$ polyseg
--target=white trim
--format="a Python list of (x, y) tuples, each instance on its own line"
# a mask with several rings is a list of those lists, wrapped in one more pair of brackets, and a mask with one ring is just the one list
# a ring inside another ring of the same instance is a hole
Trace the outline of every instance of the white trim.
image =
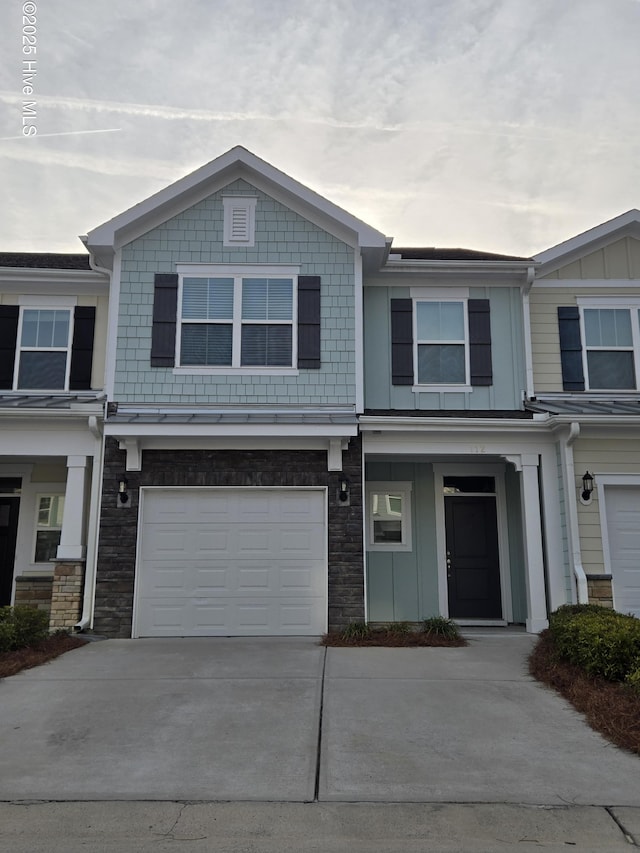
[(538, 264), (547, 265), (560, 260), (559, 266), (563, 265), (564, 259), (589, 247), (593, 244), (611, 238), (612, 240), (619, 236), (622, 236), (626, 229), (637, 227), (640, 223), (640, 210), (632, 209), (606, 222), (602, 223), (567, 240), (535, 255), (534, 259)]
[[(41, 304), (37, 298), (29, 297), (30, 301), (20, 304), (14, 361), (13, 390), (17, 392), (29, 392), (38, 395), (47, 394), (51, 390), (59, 393), (68, 392), (69, 386), (74, 332), (75, 314), (74, 306), (60, 303), (47, 304)], [(63, 387), (54, 389), (22, 387), (19, 383), (20, 364), (23, 352), (50, 353), (66, 353), (64, 382)], [(68, 326), (67, 343), (65, 347), (53, 346), (23, 346), (22, 342), (24, 311), (66, 311), (68, 315)], [(47, 297), (42, 302), (47, 303)]]
[(235, 275), (263, 277), (294, 277), (300, 274), (300, 264), (261, 265), (240, 263), (218, 264), (187, 263), (176, 264), (177, 275), (212, 277), (224, 276), (231, 277)]
[(52, 295), (20, 294), (17, 299), (17, 303), (21, 306), (40, 309), (73, 309), (77, 304), (77, 296), (59, 295)]
[[(494, 476), (496, 489), (493, 495), (495, 497), (498, 534), (498, 546), (502, 611), (503, 618), (508, 622), (513, 621), (513, 612), (509, 552), (508, 523), (506, 510), (505, 473), (504, 465), (496, 464), (478, 463), (471, 461), (463, 463), (433, 463), (435, 499), (436, 539), (438, 574), (438, 591), (440, 614), (449, 617), (448, 590), (446, 560), (446, 534), (444, 494), (444, 476)], [(483, 493), (488, 497), (492, 493)]]
[(189, 486), (139, 486), (139, 497), (138, 516), (136, 530), (136, 546), (131, 638), (138, 638), (138, 602), (140, 573), (139, 569), (142, 543), (142, 533), (144, 517), (144, 503), (146, 494), (151, 492), (180, 491), (252, 491), (256, 492), (271, 491), (313, 491), (323, 493), (324, 497), (323, 503), (324, 547), (323, 552), (324, 574), (324, 598), (325, 602), (324, 629), (323, 633), (328, 630), (329, 596), (329, 570), (328, 559), (329, 537), (328, 486)]
[(362, 258), (361, 254), (355, 253), (354, 264), (354, 295), (355, 315), (354, 319), (355, 375), (355, 409), (357, 413), (363, 412), (365, 407), (364, 396), (364, 300)]
[(245, 375), (260, 376), (264, 375), (275, 376), (295, 376), (299, 375), (299, 369), (296, 367), (277, 367), (265, 366), (243, 367), (186, 367), (177, 367), (172, 369), (173, 375), (209, 375), (213, 376), (228, 375)]
[(447, 288), (434, 286), (435, 287), (423, 286), (410, 286), (410, 296), (415, 301), (466, 301), (469, 297), (469, 288), (456, 286)]
[[(413, 485), (411, 481), (367, 481), (365, 489), (366, 502), (365, 509), (366, 524), (365, 529), (365, 550), (380, 552), (409, 552), (413, 551), (412, 522), (413, 509), (412, 504), (412, 491)], [(398, 493), (402, 500), (402, 508), (400, 517), (402, 538), (400, 543), (391, 542), (387, 543), (375, 542), (373, 528), (374, 521), (372, 509), (370, 503), (370, 498), (373, 492), (391, 492)]]
[[(412, 322), (413, 346), (414, 381), (411, 391), (443, 392), (454, 391), (471, 392), (470, 353), (468, 297), (444, 298), (428, 292), (427, 295), (413, 297)], [(465, 381), (461, 383), (420, 383), (418, 375), (419, 364), (418, 351), (420, 345), (448, 345), (464, 347)], [(418, 303), (439, 303), (443, 302), (452, 302), (462, 306), (464, 339), (438, 340), (418, 340)]]
[(432, 384), (428, 385), (412, 385), (411, 390), (415, 393), (430, 393), (449, 392), (472, 393), (474, 389), (473, 386), (465, 384), (461, 385), (447, 385)]
[(610, 288), (629, 288), (638, 289), (640, 286), (640, 280), (636, 279), (546, 279), (542, 278), (536, 280), (533, 286), (536, 290), (547, 289), (570, 289), (574, 288), (585, 289), (596, 289), (600, 291), (605, 291)]
[[(614, 298), (578, 297), (577, 302), (579, 313), (580, 332), (582, 344), (582, 353), (583, 375), (585, 379), (585, 391), (595, 391), (601, 393), (637, 393), (640, 387), (640, 320), (639, 316), (640, 298), (632, 299), (621, 297)], [(633, 362), (635, 381), (635, 388), (613, 389), (609, 390), (601, 388), (591, 389), (591, 385), (588, 366), (588, 352), (631, 352)], [(588, 345), (585, 322), (585, 310), (624, 310), (628, 312), (632, 336), (632, 341), (630, 345), (622, 346), (606, 345), (600, 346)]]
[(105, 364), (105, 392), (108, 400), (113, 400), (114, 396), (118, 338), (120, 305), (122, 252), (119, 248), (115, 254), (113, 269), (111, 276), (111, 280), (108, 311), (108, 319)]
[[(640, 308), (640, 295), (634, 296), (576, 296), (576, 302), (579, 307), (596, 308), (623, 308), (636, 309)], [(640, 281), (638, 281), (635, 286), (640, 287)]]
[[(62, 526), (64, 519), (64, 504), (65, 494), (64, 489), (59, 490), (39, 490), (35, 493), (34, 500), (34, 520), (32, 534), (32, 542), (30, 555), (31, 559), (31, 565), (46, 565), (49, 570), (50, 565), (48, 560), (40, 561), (36, 560), (37, 538), (38, 532), (45, 531), (57, 531), (62, 532)], [(59, 527), (39, 527), (40, 498), (62, 498), (63, 502), (63, 516)], [(57, 553), (58, 541), (54, 554)]]

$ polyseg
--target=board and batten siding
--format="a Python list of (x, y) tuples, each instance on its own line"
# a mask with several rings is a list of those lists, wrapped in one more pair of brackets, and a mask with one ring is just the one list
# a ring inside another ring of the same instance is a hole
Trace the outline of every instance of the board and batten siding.
[(640, 241), (631, 237), (625, 237), (595, 251), (586, 254), (581, 258), (550, 273), (540, 280), (551, 279), (640, 279)]
[(625, 297), (640, 295), (640, 287), (637, 291), (622, 287), (607, 287), (606, 292), (589, 288), (580, 288), (579, 283), (573, 286), (546, 288), (543, 279), (532, 287), (530, 297), (530, 311), (532, 355), (534, 374), (534, 386), (537, 394), (563, 391), (558, 320), (558, 306), (575, 306), (579, 296), (592, 297), (596, 296)]
[(599, 439), (579, 438), (574, 445), (575, 488), (578, 496), (582, 488), (582, 476), (586, 470), (595, 474), (596, 484), (590, 504), (584, 506), (578, 499), (578, 519), (583, 566), (587, 574), (600, 574), (606, 572), (602, 547), (602, 535), (599, 511), (599, 491), (597, 479), (598, 473), (619, 474), (640, 474), (640, 459), (637, 453), (637, 441), (613, 438), (607, 440)]
[(471, 391), (463, 392), (413, 391), (411, 386), (392, 385), (391, 365), (391, 299), (411, 299), (411, 287), (438, 287), (438, 281), (422, 282), (414, 279), (408, 286), (368, 286), (365, 279), (364, 298), (364, 343), (365, 407), (374, 409), (423, 410), (487, 410), (491, 409), (514, 410), (521, 408), (522, 390), (525, 386), (524, 369), (521, 296), (518, 287), (469, 287), (469, 299), (489, 299), (490, 305), (491, 343), (493, 372), (492, 383), (486, 386), (474, 386)]
[[(123, 247), (115, 385), (115, 397), (118, 401), (148, 403), (177, 400), (184, 404), (191, 403), (313, 405), (347, 405), (355, 403), (355, 340), (354, 249), (240, 179)], [(177, 264), (299, 264), (301, 275), (321, 276), (321, 367), (316, 370), (301, 369), (297, 375), (271, 375), (257, 371), (251, 375), (174, 374), (173, 368), (151, 368), (150, 361), (154, 283), (154, 273), (174, 273)], [(223, 197), (235, 194), (257, 196), (255, 219), (255, 246), (250, 248), (223, 248)]]

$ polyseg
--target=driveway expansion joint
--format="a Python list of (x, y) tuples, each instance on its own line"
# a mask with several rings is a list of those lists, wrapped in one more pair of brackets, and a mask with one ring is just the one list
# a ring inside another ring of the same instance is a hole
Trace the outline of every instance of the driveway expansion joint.
[(324, 647), (322, 669), (320, 683), (320, 699), (318, 721), (318, 733), (316, 755), (316, 766), (314, 790), (314, 797), (313, 802), (319, 802), (320, 776), (321, 755), (322, 747), (322, 733), (323, 721), (324, 699), (325, 677), (327, 658), (327, 647)]
[(626, 841), (633, 846), (640, 847), (640, 840), (637, 840), (626, 828), (622, 822), (615, 813), (615, 807), (605, 807), (605, 810), (622, 833)]

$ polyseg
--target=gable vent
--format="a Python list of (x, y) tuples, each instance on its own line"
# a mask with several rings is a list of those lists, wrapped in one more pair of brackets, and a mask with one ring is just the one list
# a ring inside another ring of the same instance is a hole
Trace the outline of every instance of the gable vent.
[(253, 246), (255, 239), (255, 212), (257, 197), (223, 197), (224, 211), (224, 246)]

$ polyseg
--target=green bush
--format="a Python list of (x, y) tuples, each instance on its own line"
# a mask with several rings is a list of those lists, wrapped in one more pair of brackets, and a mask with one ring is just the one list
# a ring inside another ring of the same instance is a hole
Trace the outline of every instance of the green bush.
[(23, 606), (11, 607), (0, 607), (0, 652), (12, 651), (32, 645), (48, 637), (49, 617), (45, 611)]
[(640, 655), (640, 620), (596, 605), (571, 605), (561, 607), (550, 616), (549, 629), (557, 654), (561, 657), (579, 666), (591, 675), (600, 676), (612, 681), (624, 681), (636, 666)]
[(453, 620), (440, 616), (435, 616), (423, 620), (421, 630), (424, 634), (431, 634), (444, 637), (450, 639), (457, 639), (461, 636), (458, 626)]
[(640, 695), (640, 659), (638, 659), (634, 668), (630, 670), (625, 679), (627, 684), (636, 692)]
[(385, 625), (384, 628), (390, 635), (401, 636), (406, 636), (413, 632), (413, 628), (410, 622), (404, 621), (400, 621), (398, 622), (392, 622)]
[(353, 622), (340, 632), (340, 636), (345, 640), (349, 640), (354, 639), (354, 640), (363, 639), (369, 637), (371, 633), (371, 629), (367, 623), (363, 622)]

